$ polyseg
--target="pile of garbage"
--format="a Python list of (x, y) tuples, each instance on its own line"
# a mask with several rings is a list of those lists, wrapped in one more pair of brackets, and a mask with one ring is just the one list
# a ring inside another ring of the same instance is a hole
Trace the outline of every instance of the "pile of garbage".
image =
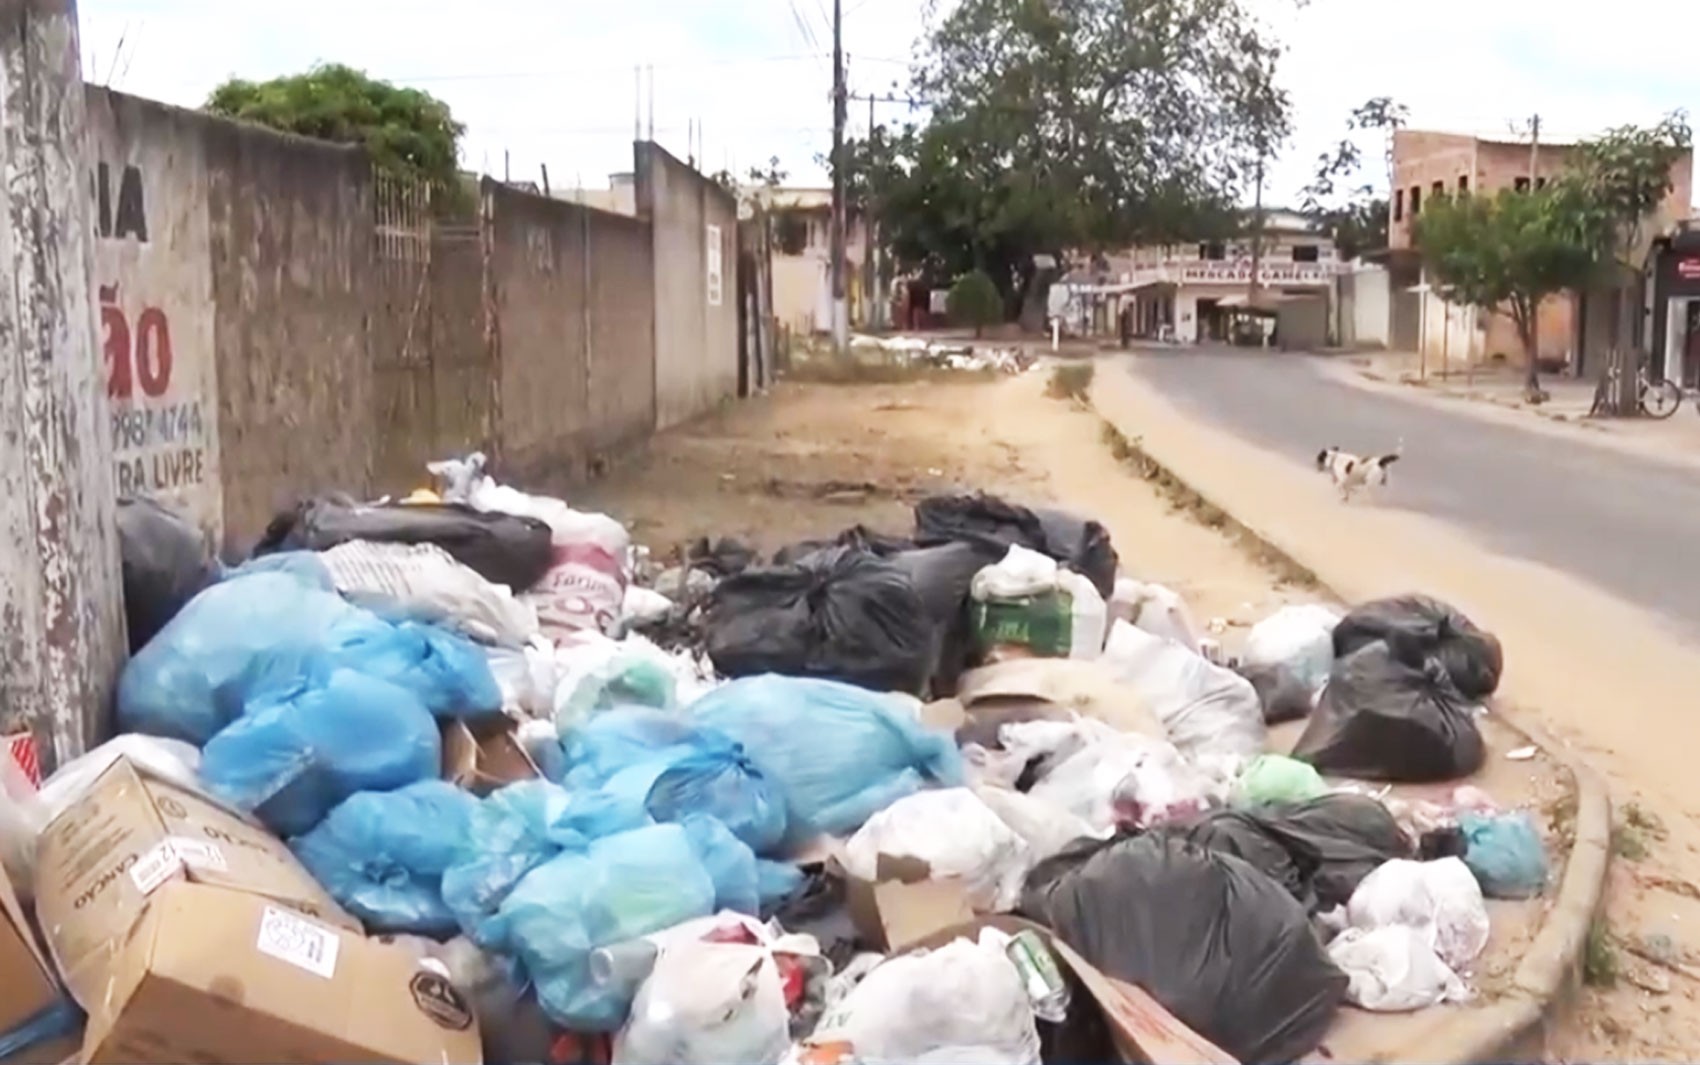
[(1026, 372), (1037, 364), (1038, 358), (1020, 346), (987, 346), (983, 344), (941, 340), (915, 336), (877, 336), (858, 334), (850, 338), (852, 352), (876, 351), (887, 360), (901, 366), (920, 366), (963, 372), (993, 372), (1014, 375)]
[[(1368, 603), (1347, 613), (1288, 606), (1257, 624), (1239, 660), (1227, 661), (1173, 591), (1124, 577), (1110, 534), (1096, 521), (977, 494), (926, 498), (901, 536), (859, 527), (764, 558), (733, 540), (695, 544), (661, 569), (616, 520), (496, 483), (479, 456), (431, 465), (436, 486), (399, 501), (309, 500), (275, 519), (249, 561), (226, 569), (203, 553), (194, 527), (149, 504), (122, 523), (126, 593), (138, 648), (119, 681), (117, 737), (34, 786), (4, 772), (5, 910), (18, 941), (0, 1013), (0, 1054), (54, 1039), (80, 1041), (85, 1061), (811, 1062), (1294, 1061), (1316, 1050), (1342, 1006), (1397, 1012), (1463, 1000), (1490, 929), (1484, 898), (1539, 895), (1548, 875), (1538, 825), (1464, 785), (1445, 803), (1396, 801), (1360, 782), (1461, 781), (1486, 758), (1478, 720), (1503, 668), (1498, 642), (1448, 605), (1419, 595)], [(1308, 719), (1288, 754), (1268, 750), (1272, 721)]]

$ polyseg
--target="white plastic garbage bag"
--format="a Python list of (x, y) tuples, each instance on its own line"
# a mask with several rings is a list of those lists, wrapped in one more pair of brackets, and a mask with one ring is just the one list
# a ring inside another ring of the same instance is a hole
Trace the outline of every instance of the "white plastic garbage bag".
[(978, 941), (960, 938), (936, 950), (896, 956), (872, 971), (821, 1023), (814, 1038), (817, 1042), (848, 1041), (857, 1060), (872, 1065), (906, 1063), (924, 1060), (976, 1061), (983, 1065), (1039, 1065), (1040, 1047), (1034, 1015), (1019, 974), (1005, 953), (1008, 937), (994, 929), (983, 929)]
[(1393, 926), (1412, 927), (1428, 937), (1440, 959), (1457, 972), (1464, 972), (1486, 946), (1490, 931), (1489, 917), (1478, 882), (1463, 861), (1455, 856), (1429, 862), (1394, 859), (1376, 868), (1356, 888), (1347, 905), (1347, 916), (1352, 927), (1369, 930)]
[(42, 826), (46, 825), (79, 800), (109, 768), (122, 758), (134, 764), (138, 769), (183, 788), (206, 794), (198, 775), (201, 759), (201, 750), (186, 742), (136, 733), (119, 735), (60, 767), (42, 785), (36, 796)]
[(1074, 842), (1084, 838), (1104, 838), (1110, 833), (1097, 828), (1075, 813), (1047, 800), (1003, 787), (978, 786), (973, 791), (1004, 823), (1027, 843), (1032, 861), (1035, 865), (1061, 852)]
[(444, 624), (477, 641), (520, 648), (539, 633), (536, 610), (516, 599), (509, 588), (492, 583), (433, 544), (410, 544), (352, 541), (319, 553), (338, 591), (350, 601), (383, 614), (398, 611), (421, 620)]
[(1148, 828), (1205, 809), (1212, 799), (1213, 783), (1188, 765), (1173, 745), (1133, 734), (1119, 734), (1090, 743), (1051, 769), (1030, 788), (1029, 796), (1057, 805), (1081, 818), (1099, 834), (1110, 832), (1123, 822)]
[(790, 1048), (789, 1015), (777, 966), (768, 950), (761, 946), (697, 941), (674, 944), (660, 954), (650, 975), (640, 987), (629, 1018), (613, 1043), (612, 1065), (717, 1065), (728, 1062), (776, 1065)]
[(1436, 954), (1431, 938), (1419, 929), (1403, 925), (1389, 925), (1373, 929), (1349, 928), (1330, 942), (1327, 949), (1331, 960), (1349, 977), (1347, 1000), (1356, 1006), (1376, 1012), (1410, 1012), (1446, 1002), (1466, 1002), (1472, 996), (1462, 979)]
[(664, 618), (674, 606), (673, 600), (655, 590), (632, 584), (625, 590), (620, 618), (620, 626), (623, 631)]
[(1048, 556), (1019, 545), (1012, 545), (1002, 561), (979, 570), (971, 584), (971, 596), (980, 601), (1017, 599), (1044, 594), (1056, 590), (1059, 571), (1058, 563)]
[(548, 718), (553, 714), (556, 692), (561, 680), (561, 670), (557, 662), (557, 651), (547, 640), (537, 636), (521, 649), (493, 648), (487, 650), (487, 661), (503, 697), (503, 711), (514, 717)]
[(1334, 659), (1332, 633), (1341, 616), (1326, 607), (1314, 604), (1286, 605), (1253, 626), (1248, 634), (1241, 657), (1246, 667), (1283, 668), (1314, 693), (1326, 683)]
[(1009, 644), (1023, 648), (1030, 656), (1094, 660), (1102, 653), (1108, 622), (1108, 608), (1096, 587), (1084, 575), (1060, 567), (1053, 559), (1015, 544), (999, 563), (983, 568), (973, 579), (970, 595), (976, 604), (976, 636), (982, 643)]
[(1264, 752), (1266, 729), (1261, 704), (1251, 683), (1233, 671), (1214, 664), (1180, 644), (1119, 621), (1112, 627), (1103, 658), (1162, 723), (1171, 741), (1188, 757), (1229, 756), (1250, 759)]
[(1151, 634), (1170, 639), (1195, 652), (1200, 651), (1200, 630), (1184, 600), (1179, 594), (1160, 584), (1142, 582), (1131, 578), (1118, 578), (1109, 605), (1110, 617), (1126, 621)]
[(1026, 875), (1034, 862), (1029, 844), (969, 788), (952, 788), (919, 792), (900, 799), (868, 820), (847, 842), (844, 859), (848, 873), (863, 880), (877, 880), (879, 856), (910, 857), (926, 861), (935, 878), (961, 878), (970, 903), (979, 912), (1010, 912), (1017, 906)]

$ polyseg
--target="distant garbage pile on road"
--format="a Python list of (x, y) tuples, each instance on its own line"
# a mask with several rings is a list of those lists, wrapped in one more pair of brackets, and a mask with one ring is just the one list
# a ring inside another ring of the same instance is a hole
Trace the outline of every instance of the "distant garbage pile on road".
[[(3, 1052), (62, 1039), (86, 1061), (615, 1063), (1295, 1061), (1316, 1050), (1342, 1007), (1401, 1012), (1470, 998), (1469, 974), (1490, 933), (1484, 898), (1539, 895), (1548, 866), (1536, 822), (1465, 785), (1443, 802), (1403, 802), (1355, 781), (1436, 783), (1469, 777), (1487, 757), (1477, 720), (1503, 669), (1498, 641), (1445, 603), (1418, 595), (1363, 604), (1342, 616), (1320, 606), (1286, 607), (1256, 624), (1238, 661), (1227, 660), (1172, 591), (1127, 577), (1107, 529), (1091, 518), (977, 494), (925, 498), (901, 533), (854, 528), (765, 557), (736, 541), (699, 542), (663, 568), (613, 519), (496, 483), (478, 456), (431, 465), (435, 487), (399, 501), (308, 500), (276, 518), (250, 560), (226, 570), (203, 553), (195, 528), (151, 504), (125, 504), (125, 586), (137, 649), (119, 681), (116, 737), (34, 787), (11, 771), (6, 780), (8, 968), (0, 1005)], [(1297, 716), (1309, 720), (1290, 752), (1269, 750), (1268, 725)]]
[(1021, 345), (998, 345), (979, 341), (945, 340), (916, 336), (878, 336), (858, 334), (851, 337), (850, 347), (853, 354), (877, 353), (886, 360), (905, 366), (924, 366), (943, 370), (993, 372), (1013, 375), (1025, 372), (1037, 364), (1038, 359)]

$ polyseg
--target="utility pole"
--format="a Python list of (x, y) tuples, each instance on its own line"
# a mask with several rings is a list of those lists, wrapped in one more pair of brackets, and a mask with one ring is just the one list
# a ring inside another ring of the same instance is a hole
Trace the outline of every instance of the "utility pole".
[(1538, 171), (1541, 119), (1539, 113), (1531, 117), (1531, 147), (1529, 169), (1529, 185), (1531, 190), (1535, 189), (1538, 181)]
[(843, 144), (847, 110), (844, 63), (842, 43), (842, 0), (833, 0), (833, 83), (832, 198), (830, 228), (830, 270), (832, 305), (832, 337), (835, 354), (842, 357), (848, 353), (848, 314), (844, 265), (845, 249), (845, 194)]
[[(878, 276), (876, 262), (875, 220), (871, 181), (872, 174), (865, 175), (862, 204), (864, 239), (864, 328), (872, 329), (880, 327), (884, 323), (877, 285)], [(867, 142), (870, 158), (875, 134), (875, 98), (870, 94), (868, 101), (868, 135)]]
[(1260, 275), (1262, 256), (1262, 243), (1263, 221), (1262, 199), (1264, 180), (1264, 160), (1262, 150), (1260, 145), (1256, 168), (1252, 236), (1251, 276), (1248, 286), (1248, 303), (1253, 310), (1257, 307), (1260, 288)]
[(75, 0), (0, 0), (0, 152), (8, 177), (0, 186), (0, 354), (0, 428), (10, 440), (0, 451), (0, 604), (0, 715), (31, 728), (45, 772), (83, 753), (110, 735), (110, 707), (126, 649), (112, 451), (95, 307), (85, 103)]

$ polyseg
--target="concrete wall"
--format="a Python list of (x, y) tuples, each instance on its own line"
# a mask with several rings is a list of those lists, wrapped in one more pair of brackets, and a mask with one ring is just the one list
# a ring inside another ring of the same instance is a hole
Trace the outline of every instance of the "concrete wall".
[(219, 390), (220, 445), (227, 544), (244, 543), (260, 531), (274, 512), (308, 494), (335, 488), (359, 495), (370, 490), (373, 466), (372, 372), (366, 334), (373, 243), (370, 168), (361, 152), (208, 118), (204, 131)]
[(550, 485), (583, 476), (603, 452), (648, 434), (654, 426), (656, 365), (650, 292), (652, 238), (649, 227), (638, 220), (525, 193), (488, 180), (483, 185), (484, 213), (490, 233), (489, 279), (495, 328), (495, 364), (497, 376), (497, 452), (507, 476)]
[(204, 135), (209, 121), (197, 114), (91, 87), (86, 94), (90, 148), (90, 184), (95, 222), (95, 278), (114, 452), (114, 478), (119, 494), (154, 496), (188, 513), (216, 539), (224, 527), (220, 442), (219, 388)]
[(650, 142), (635, 145), (638, 215), (651, 223), (653, 237), (655, 372), (657, 426), (666, 429), (712, 409), (725, 399), (736, 395), (738, 382), (738, 335), (736, 293), (736, 202), (729, 192)]

